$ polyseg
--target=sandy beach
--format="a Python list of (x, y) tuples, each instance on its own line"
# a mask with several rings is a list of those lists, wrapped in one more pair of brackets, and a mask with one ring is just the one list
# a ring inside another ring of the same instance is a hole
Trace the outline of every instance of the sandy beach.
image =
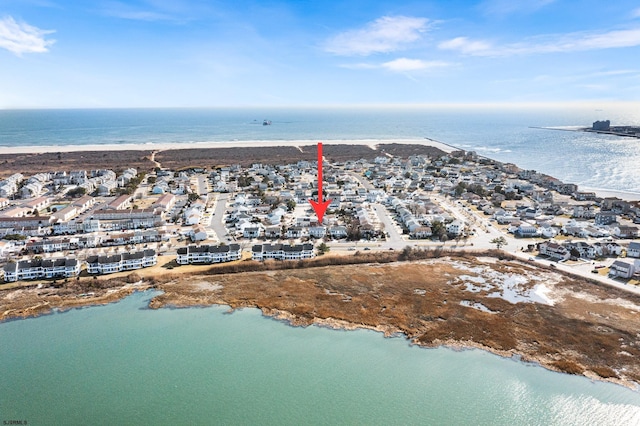
[(359, 140), (251, 140), (247, 141), (207, 142), (161, 143), (129, 144), (108, 144), (45, 146), (24, 146), (16, 147), (0, 146), (0, 154), (54, 153), (61, 152), (106, 151), (120, 151), (147, 150), (158, 151), (188, 149), (236, 148), (282, 147), (280, 146), (294, 147), (314, 145), (320, 142), (329, 145), (365, 145), (373, 148), (381, 144), (396, 144), (421, 145), (434, 147), (448, 153), (459, 149), (455, 147), (438, 141), (427, 139), (391, 139), (387, 140), (373, 139), (363, 139)]

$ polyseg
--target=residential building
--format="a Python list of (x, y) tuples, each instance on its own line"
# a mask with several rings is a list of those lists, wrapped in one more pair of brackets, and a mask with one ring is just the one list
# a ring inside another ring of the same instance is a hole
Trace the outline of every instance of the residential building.
[(282, 260), (297, 260), (313, 258), (315, 255), (312, 244), (284, 245), (286, 244), (262, 244), (260, 245), (254, 245), (252, 249), (252, 259), (262, 261), (269, 259)]
[(4, 280), (7, 282), (13, 282), (23, 280), (49, 278), (67, 278), (77, 276), (80, 272), (80, 262), (72, 258), (43, 259), (35, 258), (36, 259), (23, 260), (16, 262), (9, 262), (4, 267)]
[(237, 244), (230, 244), (228, 245), (193, 245), (178, 248), (176, 262), (180, 265), (198, 263), (217, 263), (233, 261), (241, 259), (241, 247)]
[(627, 257), (640, 258), (640, 242), (635, 241), (630, 243), (628, 248), (627, 249)]
[(617, 217), (616, 213), (610, 212), (600, 212), (595, 214), (595, 224), (599, 226), (603, 226), (608, 225), (615, 223), (616, 223)]
[(620, 260), (615, 260), (610, 268), (610, 272), (609, 273), (612, 277), (616, 277), (626, 279), (632, 277), (635, 271), (634, 265)]
[(157, 255), (155, 250), (147, 249), (142, 251), (122, 253), (113, 255), (95, 256), (91, 256), (87, 258), (87, 272), (90, 274), (108, 274), (118, 272), (143, 268), (155, 265), (157, 262)]
[(540, 254), (548, 256), (554, 260), (558, 261), (562, 261), (566, 260), (570, 258), (570, 253), (568, 249), (563, 246), (550, 241), (546, 241), (539, 244), (539, 250)]

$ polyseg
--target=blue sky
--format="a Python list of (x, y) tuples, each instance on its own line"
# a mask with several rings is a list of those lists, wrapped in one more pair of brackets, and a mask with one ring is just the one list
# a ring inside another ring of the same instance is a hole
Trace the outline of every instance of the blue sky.
[(0, 0), (0, 108), (99, 107), (170, 107), (336, 105), (533, 103), (637, 101), (640, 97), (640, 1), (613, 1), (525, 0), (441, 1), (299, 0), (295, 1), (113, 0)]

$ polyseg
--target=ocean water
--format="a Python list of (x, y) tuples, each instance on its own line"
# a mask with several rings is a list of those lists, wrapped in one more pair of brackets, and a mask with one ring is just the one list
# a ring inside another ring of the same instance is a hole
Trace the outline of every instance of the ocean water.
[[(333, 140), (356, 140), (433, 139), (528, 169), (534, 169), (585, 188), (634, 192), (640, 195), (640, 139), (586, 133), (537, 129), (532, 127), (579, 126), (589, 127), (594, 120), (610, 119), (614, 125), (640, 125), (640, 109), (637, 105), (599, 110), (590, 107), (560, 108), (438, 108), (432, 107), (410, 108), (374, 108), (178, 109), (37, 110), (0, 110), (0, 146), (17, 146), (122, 144), (181, 143), (188, 147), (199, 142), (217, 142), (268, 140), (315, 140), (329, 143)], [(273, 121), (271, 126), (262, 126), (264, 118)]]
[(538, 366), (496, 356), (477, 350), (426, 349), (412, 346), (403, 338), (386, 338), (372, 331), (339, 331), (316, 327), (297, 328), (263, 317), (257, 309), (245, 309), (227, 315), (227, 307), (145, 310), (153, 292), (143, 292), (106, 306), (84, 308), (32, 319), (0, 323), (0, 421), (23, 420), (29, 425), (86, 424), (292, 424), (369, 424), (614, 425), (640, 424), (640, 393), (620, 386), (547, 371)]

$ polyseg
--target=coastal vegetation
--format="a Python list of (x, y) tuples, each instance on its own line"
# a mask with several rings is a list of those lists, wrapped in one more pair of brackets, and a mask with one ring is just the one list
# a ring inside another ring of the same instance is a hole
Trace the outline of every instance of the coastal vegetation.
[[(640, 383), (640, 368), (634, 360), (640, 355), (640, 345), (636, 333), (640, 326), (636, 313), (640, 306), (640, 298), (616, 289), (606, 289), (552, 269), (536, 267), (497, 251), (473, 252), (454, 252), (442, 249), (418, 249), (407, 247), (401, 251), (378, 252), (357, 252), (351, 256), (327, 255), (304, 261), (267, 262), (241, 261), (212, 266), (179, 266), (164, 259), (156, 267), (107, 277), (90, 277), (30, 283), (0, 291), (0, 311), (2, 319), (43, 314), (55, 308), (63, 309), (118, 300), (133, 291), (154, 288), (164, 292), (152, 300), (151, 307), (175, 306), (180, 307), (225, 304), (233, 308), (254, 307), (262, 309), (264, 313), (299, 325), (320, 324), (342, 328), (370, 328), (390, 334), (401, 333), (416, 344), (427, 346), (449, 345), (482, 348), (504, 356), (520, 355), (523, 360), (536, 362), (553, 370), (599, 378), (623, 384)], [(545, 299), (541, 301), (535, 295), (544, 288)]]

